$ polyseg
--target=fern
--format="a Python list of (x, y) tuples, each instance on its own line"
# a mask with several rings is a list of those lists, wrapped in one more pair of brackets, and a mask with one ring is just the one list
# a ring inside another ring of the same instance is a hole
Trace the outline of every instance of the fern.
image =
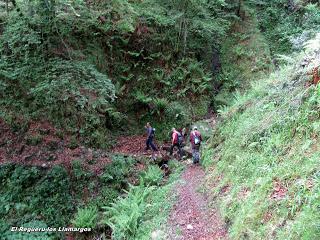
[(74, 220), (72, 222), (73, 226), (79, 228), (95, 228), (97, 224), (98, 211), (96, 207), (89, 207), (87, 208), (81, 209), (79, 208)]
[(160, 185), (163, 178), (163, 173), (158, 166), (154, 166), (152, 165), (148, 167), (147, 171), (146, 171), (141, 174), (140, 179), (141, 184), (148, 186), (156, 185)]
[(106, 210), (105, 213), (105, 217), (103, 223), (111, 227), (113, 231), (112, 234), (113, 238), (117, 240), (128, 239), (135, 239), (135, 236), (139, 227), (140, 222), (143, 218), (144, 214), (146, 210), (146, 202), (147, 198), (151, 193), (154, 189), (151, 187), (135, 186), (131, 186), (128, 192), (126, 197), (117, 199), (110, 207), (102, 207)]

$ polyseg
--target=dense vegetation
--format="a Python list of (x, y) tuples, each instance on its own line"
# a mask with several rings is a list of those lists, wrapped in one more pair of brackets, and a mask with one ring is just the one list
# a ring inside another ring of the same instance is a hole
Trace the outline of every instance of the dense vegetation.
[[(211, 180), (216, 183), (216, 187), (213, 191), (218, 200), (223, 216), (229, 227), (229, 231), (231, 239), (319, 239), (319, 172), (318, 161), (319, 151), (317, 147), (318, 140), (319, 110), (319, 85), (313, 85), (315, 78), (315, 71), (318, 71), (319, 61), (320, 38), (319, 34), (314, 38), (301, 44), (302, 52), (296, 52), (290, 56), (282, 56), (278, 59), (281, 64), (279, 69), (268, 76), (253, 82), (251, 88), (244, 94), (236, 93), (231, 105), (219, 109), (220, 121), (206, 151), (205, 164), (210, 170)], [(213, 164), (214, 170), (210, 169)]]
[(114, 0), (93, 2), (89, 1), (42, 1), (12, 1), (3, 12), (1, 19), (2, 32), (0, 40), (1, 52), (1, 89), (2, 115), (7, 118), (12, 115), (14, 120), (21, 114), (26, 118), (47, 118), (64, 128), (85, 137), (86, 142), (96, 147), (103, 146), (110, 129), (117, 129), (123, 125), (133, 125), (141, 120), (159, 119), (164, 124), (190, 121), (191, 117), (205, 115), (211, 103), (210, 97), (214, 92), (216, 82), (211, 70), (212, 55), (219, 47), (230, 25), (230, 21), (234, 15), (231, 5), (223, 1), (143, 1)]
[[(96, 163), (86, 155), (68, 164), (48, 166), (55, 161), (53, 151), (85, 150), (92, 153), (92, 149), (110, 149), (117, 136), (141, 133), (145, 122), (150, 121), (156, 128), (157, 139), (165, 140), (171, 127), (184, 127), (214, 112), (218, 113), (218, 124), (205, 152), (203, 164), (207, 168), (210, 183), (215, 182), (215, 188), (211, 189), (229, 229), (230, 239), (319, 239), (319, 178), (317, 141), (319, 130), (319, 87), (309, 84), (308, 76), (319, 64), (319, 37), (320, 15), (319, 2), (314, 0), (142, 0), (102, 0), (98, 1), (40, 0), (7, 0), (0, 3), (0, 125), (10, 127), (10, 140), (0, 138), (0, 213), (0, 237), (6, 239), (66, 239), (66, 233), (22, 233), (9, 231), (12, 226), (54, 227), (69, 226), (93, 228), (92, 232), (84, 234), (70, 234), (77, 239), (150, 239), (150, 233), (156, 229), (166, 231), (165, 223), (174, 198), (172, 189), (182, 168), (180, 162), (168, 161), (173, 174), (165, 179), (162, 171), (147, 158), (108, 153), (109, 162), (100, 174), (85, 168)], [(6, 159), (1, 155), (10, 152), (12, 157), (28, 147), (36, 152), (24, 159), (28, 163), (46, 149), (50, 152), (44, 165), (29, 166)], [(48, 121), (56, 127), (55, 136), (45, 130), (32, 134), (32, 123)], [(15, 148), (14, 141), (27, 145)]]

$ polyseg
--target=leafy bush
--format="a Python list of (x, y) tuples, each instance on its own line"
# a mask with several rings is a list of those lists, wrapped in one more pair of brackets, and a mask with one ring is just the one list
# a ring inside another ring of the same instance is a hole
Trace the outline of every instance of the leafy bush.
[(312, 4), (311, 1), (290, 1), (286, 3), (280, 0), (270, 0), (263, 3), (252, 3), (257, 6), (257, 12), (259, 23), (267, 38), (271, 42), (270, 46), (273, 52), (280, 53), (290, 52), (292, 49), (292, 38), (296, 38), (307, 33), (309, 39), (315, 32), (315, 26), (318, 26), (320, 21), (320, 12), (318, 4)]
[(179, 102), (171, 102), (167, 109), (166, 110), (166, 115), (169, 117), (171, 121), (178, 122), (184, 122), (184, 124), (189, 117), (190, 116), (187, 111), (188, 110), (187, 107)]
[(90, 201), (89, 205), (96, 206), (100, 210), (102, 207), (110, 205), (120, 194), (120, 192), (116, 189), (115, 189), (111, 186), (102, 186), (97, 190), (99, 190), (99, 194), (92, 197), (92, 198)]
[(147, 197), (151, 194), (154, 188), (150, 187), (136, 186), (131, 186), (128, 192), (126, 197), (117, 199), (110, 207), (104, 207), (105, 211), (106, 209), (105, 216), (103, 223), (111, 227), (113, 231), (112, 233), (112, 237), (117, 240), (122, 239), (135, 239), (136, 234), (139, 227), (142, 219), (146, 210), (146, 201)]
[[(21, 226), (29, 222), (35, 225), (43, 226), (37, 221), (39, 220), (51, 227), (65, 226), (69, 223), (74, 207), (71, 193), (69, 176), (63, 167), (57, 166), (48, 171), (42, 170), (36, 167), (32, 167), (15, 165), (2, 165), (0, 168), (0, 203), (2, 207), (0, 210), (0, 217), (7, 225), (0, 224), (0, 228), (1, 232), (7, 231), (9, 226)], [(29, 235), (39, 239), (46, 239), (47, 236), (45, 233), (34, 234)], [(12, 238), (21, 236), (21, 238), (28, 236), (21, 233), (11, 233)], [(54, 233), (55, 239), (60, 234)], [(47, 239), (52, 239), (51, 235)]]
[(74, 176), (76, 181), (82, 180), (87, 181), (91, 174), (83, 169), (83, 166), (81, 160), (75, 160), (73, 161), (72, 162), (72, 170), (73, 176)]
[(158, 185), (160, 185), (163, 178), (163, 173), (159, 167), (158, 166), (150, 165), (147, 170), (142, 173), (140, 177), (140, 184), (147, 186)]
[(88, 208), (81, 209), (79, 208), (75, 217), (73, 221), (72, 222), (73, 226), (79, 228), (89, 228), (93, 229), (96, 227), (97, 223), (98, 211), (96, 207), (86, 207)]
[(37, 135), (33, 135), (27, 136), (25, 140), (26, 140), (26, 144), (33, 146), (35, 146), (41, 143), (42, 141), (42, 136), (38, 134)]
[(152, 108), (152, 114), (160, 118), (160, 120), (162, 120), (164, 116), (165, 112), (169, 105), (170, 105), (168, 100), (164, 98), (155, 98), (152, 102), (153, 107)]
[(128, 157), (120, 155), (113, 155), (112, 158), (112, 163), (106, 166), (104, 172), (100, 177), (101, 182), (104, 183), (110, 183), (119, 190), (121, 190), (127, 183), (127, 179), (126, 179), (130, 174), (132, 172), (135, 161), (132, 157)]
[[(109, 78), (104, 74), (98, 71), (92, 63), (78, 60), (67, 60), (54, 56), (54, 52), (53, 45), (65, 44), (60, 35), (54, 31), (65, 31), (65, 29), (53, 30), (50, 24), (54, 24), (57, 29), (57, 22), (48, 24), (40, 10), (32, 13), (33, 14), (37, 13), (39, 18), (35, 17), (30, 18), (26, 17), (24, 18), (13, 13), (9, 15), (8, 22), (0, 38), (1, 54), (0, 75), (5, 86), (3, 97), (10, 108), (16, 108), (15, 103), (19, 102), (18, 107), (37, 117), (41, 116), (56, 122), (65, 127), (72, 127), (77, 129), (84, 136), (90, 136), (92, 129), (100, 128), (104, 127), (105, 118), (112, 118), (114, 121), (114, 115), (107, 114), (106, 106), (114, 100), (115, 96), (115, 87)], [(39, 2), (30, 4), (27, 8), (42, 8)], [(51, 21), (54, 21), (51, 15)]]
[[(137, 239), (146, 240), (150, 239), (151, 232), (155, 229), (163, 229), (163, 224), (168, 218), (169, 213), (174, 202), (175, 197), (172, 193), (172, 189), (176, 184), (176, 180), (178, 179), (183, 168), (181, 164), (177, 161), (169, 161), (171, 171), (173, 171), (166, 185), (160, 186), (152, 186), (140, 183), (138, 186), (130, 186), (125, 196), (115, 199), (111, 205), (112, 206), (103, 207), (105, 216), (104, 217), (102, 223), (111, 227), (113, 239)], [(157, 185), (158, 181), (162, 179), (162, 174), (159, 168), (155, 166), (149, 166), (145, 173), (141, 178), (146, 177), (145, 179), (151, 179), (151, 181)]]
[[(35, 213), (40, 214), (45, 218), (47, 223), (51, 226), (62, 226), (66, 224), (70, 220), (70, 216), (74, 210), (74, 206), (72, 203), (70, 180), (67, 172), (65, 168), (61, 166), (54, 166), (42, 180), (39, 185), (35, 186), (32, 195), (34, 195), (30, 200)], [(40, 198), (35, 196), (42, 196)]]

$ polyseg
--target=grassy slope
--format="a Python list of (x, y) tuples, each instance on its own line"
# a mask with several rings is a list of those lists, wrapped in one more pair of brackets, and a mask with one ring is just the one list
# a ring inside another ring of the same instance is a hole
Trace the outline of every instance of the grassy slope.
[(320, 96), (320, 88), (314, 86), (307, 88), (306, 84), (308, 76), (305, 70), (301, 69), (297, 63), (302, 59), (298, 57), (291, 63), (272, 74), (267, 78), (257, 81), (245, 95), (237, 95), (233, 104), (221, 111), (221, 118), (211, 141), (211, 146), (205, 152), (205, 166), (211, 166), (209, 172), (211, 179), (217, 186), (212, 190), (219, 198), (219, 203), (225, 219), (230, 225), (231, 239), (317, 239), (320, 235), (319, 223), (320, 191), (320, 182), (318, 138), (320, 130), (319, 116)]

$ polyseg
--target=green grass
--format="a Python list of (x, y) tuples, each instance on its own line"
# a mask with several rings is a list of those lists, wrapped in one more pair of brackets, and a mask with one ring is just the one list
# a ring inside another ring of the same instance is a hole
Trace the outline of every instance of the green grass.
[[(217, 187), (212, 190), (214, 195), (218, 196), (220, 208), (225, 219), (230, 225), (229, 231), (231, 239), (318, 239), (320, 235), (320, 217), (319, 213), (320, 201), (320, 177), (319, 160), (320, 152), (318, 148), (319, 140), (319, 127), (320, 87), (305, 88), (306, 78), (306, 70), (297, 69), (297, 66), (289, 65), (263, 79), (257, 81), (245, 95), (236, 94), (232, 106), (220, 109), (220, 120), (209, 145), (204, 154), (204, 164), (208, 169), (213, 181), (217, 182)], [(281, 197), (274, 199), (277, 182), (286, 193)], [(220, 192), (228, 185), (230, 190), (224, 193)], [(297, 63), (301, 58), (297, 56)], [(214, 169), (210, 168), (214, 164)]]

